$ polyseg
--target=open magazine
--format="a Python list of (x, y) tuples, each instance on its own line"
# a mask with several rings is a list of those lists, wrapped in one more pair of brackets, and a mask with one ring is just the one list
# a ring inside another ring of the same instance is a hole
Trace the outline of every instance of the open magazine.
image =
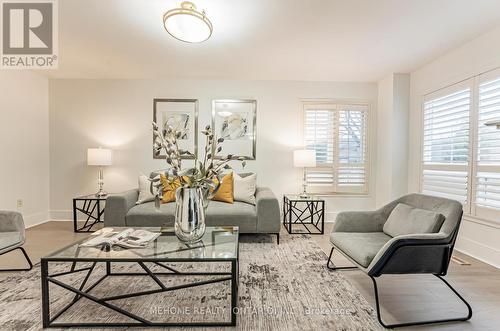
[(101, 247), (107, 250), (111, 249), (114, 246), (119, 246), (123, 248), (142, 248), (146, 247), (149, 243), (155, 240), (160, 234), (141, 229), (135, 230), (130, 228), (119, 232), (114, 231), (105, 233), (94, 238), (90, 239), (79, 245), (82, 247)]

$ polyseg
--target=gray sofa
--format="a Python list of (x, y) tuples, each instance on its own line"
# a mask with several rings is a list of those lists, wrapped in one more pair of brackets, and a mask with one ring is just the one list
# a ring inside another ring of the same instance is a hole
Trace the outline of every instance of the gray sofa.
[[(256, 194), (256, 205), (236, 201), (232, 204), (215, 201), (210, 201), (206, 211), (206, 222), (208, 226), (238, 226), (240, 233), (259, 234), (272, 234), (277, 235), (277, 241), (279, 245), (280, 217), (280, 212), (279, 203), (273, 192), (269, 188), (263, 187), (257, 187)], [(161, 204), (160, 211), (157, 211), (153, 202), (147, 202), (142, 204), (136, 205), (139, 193), (137, 189), (133, 189), (119, 194), (115, 194), (111, 195), (107, 198), (104, 217), (104, 225), (108, 227), (119, 226), (136, 227), (163, 226), (161, 225), (174, 226), (174, 218), (175, 202)]]

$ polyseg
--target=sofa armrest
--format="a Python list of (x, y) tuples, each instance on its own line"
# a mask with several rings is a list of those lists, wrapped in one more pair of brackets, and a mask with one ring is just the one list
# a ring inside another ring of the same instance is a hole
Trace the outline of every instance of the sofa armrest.
[(381, 232), (384, 224), (386, 220), (383, 213), (379, 211), (350, 211), (346, 212), (340, 212), (337, 216), (333, 228), (332, 232)]
[(279, 233), (280, 229), (280, 209), (278, 200), (270, 188), (264, 187), (258, 187), (256, 191), (256, 199), (257, 221), (257, 232), (262, 233)]
[(106, 200), (106, 203), (104, 215), (104, 224), (106, 227), (113, 226), (126, 226), (125, 218), (129, 210), (136, 204), (138, 197), (139, 193), (137, 189), (127, 191), (117, 194), (110, 195)]

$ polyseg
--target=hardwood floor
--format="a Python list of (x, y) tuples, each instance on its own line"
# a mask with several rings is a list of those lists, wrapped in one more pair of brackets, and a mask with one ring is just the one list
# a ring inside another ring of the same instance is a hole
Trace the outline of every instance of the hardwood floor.
[[(432, 276), (413, 276), (400, 275), (396, 276), (383, 276), (378, 280), (383, 315), (387, 323), (408, 321), (419, 319), (440, 318), (454, 316), (462, 316), (466, 314), (466, 309), (460, 301), (438, 280)], [(452, 262), (446, 279), (466, 298), (473, 308), (473, 318), (468, 322), (407, 328), (402, 330), (492, 330), (500, 330), (500, 270), (457, 252), (457, 256), (471, 263), (467, 266)], [(49, 222), (27, 229), (27, 240), (25, 247), (33, 262), (38, 263), (41, 257), (88, 235), (73, 233), (72, 222)], [(369, 277), (359, 270), (335, 271), (340, 272), (355, 285), (365, 298), (374, 306), (374, 299), (372, 283)], [(0, 257), (0, 266), (22, 266), (24, 261), (21, 257), (21, 253), (16, 251)], [(313, 237), (327, 254), (330, 252), (329, 235), (332, 224), (327, 224), (325, 235)], [(336, 252), (333, 258), (336, 265), (349, 265), (348, 261)], [(2, 272), (0, 278), (13, 274)]]

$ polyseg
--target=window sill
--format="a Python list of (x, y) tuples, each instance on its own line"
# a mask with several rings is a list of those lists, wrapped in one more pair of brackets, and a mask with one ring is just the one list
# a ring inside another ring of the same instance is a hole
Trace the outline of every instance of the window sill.
[(477, 216), (469, 214), (465, 214), (465, 212), (463, 218), (467, 221), (475, 223), (494, 228), (499, 229), (500, 229), (500, 222), (496, 220), (492, 220), (481, 218)]

